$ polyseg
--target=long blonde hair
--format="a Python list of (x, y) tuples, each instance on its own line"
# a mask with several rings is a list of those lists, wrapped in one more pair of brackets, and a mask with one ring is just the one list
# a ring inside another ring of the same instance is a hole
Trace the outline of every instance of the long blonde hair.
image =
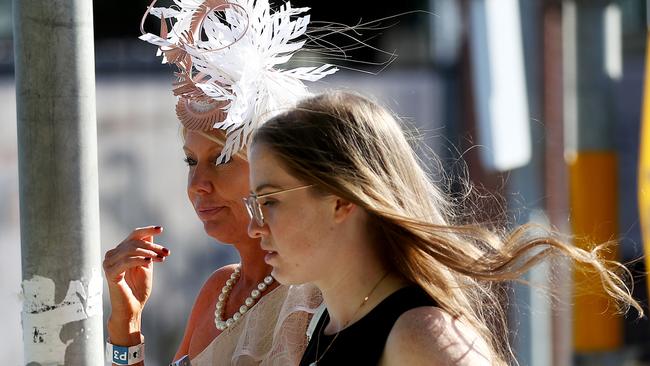
[(315, 184), (318, 191), (347, 199), (367, 211), (377, 233), (378, 251), (390, 268), (423, 289), (447, 312), (470, 324), (486, 340), (499, 364), (505, 365), (509, 359), (515, 361), (507, 339), (507, 328), (503, 297), (500, 289), (505, 281), (517, 280), (532, 266), (554, 255), (566, 256), (579, 264), (579, 268), (597, 275), (606, 291), (625, 312), (631, 304), (642, 316), (643, 310), (632, 297), (626, 283), (628, 273), (619, 263), (602, 260), (598, 254), (602, 247), (586, 251), (566, 243), (550, 232), (528, 225), (518, 227), (509, 233), (501, 233), (474, 223), (459, 222), (455, 205), (433, 182), (419, 163), (396, 118), (384, 108), (361, 96), (347, 92), (330, 92), (306, 99), (294, 108), (271, 119), (254, 134), (252, 144), (261, 143), (270, 148), (294, 176), (308, 183)]

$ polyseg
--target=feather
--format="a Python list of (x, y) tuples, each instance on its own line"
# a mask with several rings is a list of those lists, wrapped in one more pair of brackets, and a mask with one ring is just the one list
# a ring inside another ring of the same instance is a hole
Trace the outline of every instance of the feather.
[(169, 18), (178, 16), (180, 12), (178, 10), (171, 8), (165, 8), (157, 7), (151, 9), (150, 14), (159, 18)]
[[(179, 79), (173, 92), (181, 98), (200, 101), (214, 100), (219, 102), (225, 118), (214, 123), (212, 127), (226, 131), (226, 142), (217, 162), (225, 162), (248, 143), (252, 132), (272, 116), (309, 94), (302, 81), (316, 81), (339, 70), (328, 64), (315, 67), (300, 67), (280, 70), (277, 66), (285, 64), (304, 46), (305, 40), (300, 39), (307, 31), (310, 19), (307, 7), (293, 8), (289, 2), (280, 6), (277, 11), (272, 11), (267, 0), (174, 0), (177, 9), (167, 8), (154, 8), (150, 13), (160, 18), (174, 20), (171, 30), (159, 36), (147, 33), (139, 38), (159, 47), (165, 59), (179, 68)], [(196, 114), (191, 122), (193, 126), (203, 126), (203, 122), (211, 120)], [(178, 108), (185, 115), (190, 114), (186, 109)]]
[(284, 75), (293, 77), (298, 79), (310, 81), (316, 81), (328, 75), (335, 74), (339, 69), (329, 64), (325, 64), (318, 67), (301, 67), (288, 70), (279, 71)]

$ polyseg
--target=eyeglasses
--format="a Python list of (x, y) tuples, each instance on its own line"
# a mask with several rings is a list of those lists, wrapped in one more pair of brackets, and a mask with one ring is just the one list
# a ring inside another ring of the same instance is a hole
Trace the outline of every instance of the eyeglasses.
[(255, 194), (251, 194), (250, 196), (243, 198), (246, 207), (250, 218), (255, 220), (259, 226), (264, 226), (264, 218), (261, 206), (257, 199), (284, 193), (295, 191), (314, 186), (314, 184), (307, 185), (266, 193), (259, 195)]

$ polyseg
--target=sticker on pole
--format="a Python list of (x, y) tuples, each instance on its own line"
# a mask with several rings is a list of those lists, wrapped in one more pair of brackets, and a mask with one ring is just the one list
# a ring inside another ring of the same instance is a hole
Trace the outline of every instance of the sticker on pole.
[(102, 313), (102, 287), (101, 276), (94, 270), (86, 289), (80, 280), (70, 281), (65, 298), (59, 303), (55, 303), (55, 284), (52, 279), (36, 275), (28, 280), (24, 280), (22, 284), (24, 300), (22, 313), (23, 331), (23, 342), (25, 350), (25, 365), (34, 362), (44, 365), (60, 365), (64, 364), (66, 348), (73, 340), (63, 342), (60, 337), (60, 332), (65, 324), (93, 317)]

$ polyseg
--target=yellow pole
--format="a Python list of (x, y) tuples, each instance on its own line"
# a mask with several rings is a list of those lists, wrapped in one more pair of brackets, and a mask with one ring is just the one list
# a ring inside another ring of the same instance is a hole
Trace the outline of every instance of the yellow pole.
[[(607, 151), (580, 151), (569, 159), (571, 222), (576, 246), (589, 250), (593, 245), (610, 241), (618, 235), (617, 216), (617, 166), (615, 153)], [(580, 271), (580, 268), (574, 268), (574, 346), (577, 353), (615, 351), (622, 345), (622, 327), (620, 317), (614, 314), (614, 306), (604, 294), (599, 279), (592, 274)], [(612, 250), (605, 253), (607, 259), (617, 259), (617, 246), (612, 246)]]
[[(650, 77), (649, 73), (650, 69), (650, 37), (647, 36), (645, 73), (642, 113), (639, 162), (638, 179), (638, 199), (640, 224), (644, 247), (646, 268), (650, 268)], [(648, 281), (649, 291), (650, 294), (650, 281)]]
[[(620, 77), (621, 50), (620, 45), (621, 14), (620, 9), (614, 1), (568, 0), (563, 3), (563, 57), (565, 92), (566, 154), (569, 171), (570, 220), (577, 247), (590, 250), (593, 246), (614, 240), (618, 237), (618, 203), (617, 190), (618, 174), (615, 148), (612, 137), (616, 118), (611, 98), (613, 80)], [(573, 330), (574, 350), (580, 365), (600, 365), (604, 359), (619, 356), (623, 340), (622, 319), (615, 314), (615, 305), (609, 301), (596, 274), (583, 272), (579, 267), (574, 267), (574, 287)], [(618, 259), (618, 244), (610, 246), (610, 252), (605, 253), (606, 259)]]

